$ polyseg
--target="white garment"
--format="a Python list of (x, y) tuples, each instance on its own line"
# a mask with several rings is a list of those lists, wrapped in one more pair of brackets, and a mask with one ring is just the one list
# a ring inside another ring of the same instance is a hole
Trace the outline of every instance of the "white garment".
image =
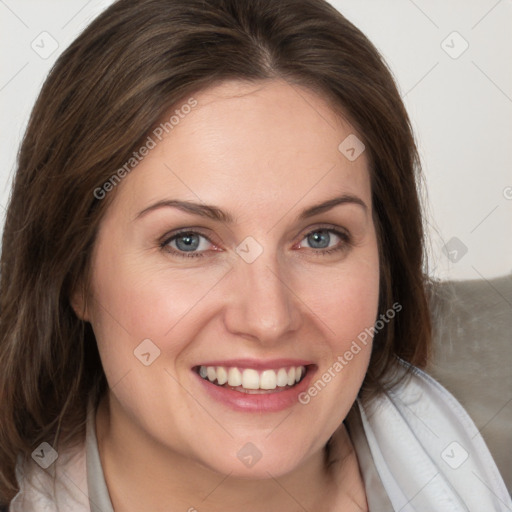
[[(365, 483), (370, 512), (401, 511), (406, 512), (512, 512), (512, 502), (496, 466), (477, 428), (462, 407), (451, 394), (433, 379), (417, 368), (412, 368), (410, 377), (387, 393), (381, 395), (365, 406), (357, 400), (358, 420), (352, 412), (348, 426), (356, 451)], [(56, 462), (45, 471), (31, 460), (16, 467), (20, 491), (10, 504), (10, 512), (113, 512), (102, 472), (94, 429), (94, 411), (89, 410), (86, 443), (60, 453)]]
[[(376, 468), (395, 511), (408, 512), (446, 511), (453, 512), (512, 512), (512, 502), (504, 483), (486, 445), (477, 428), (464, 409), (452, 395), (435, 380), (417, 368), (411, 367), (411, 375), (409, 379), (371, 404), (364, 407), (358, 402), (365, 433)], [(402, 363), (405, 368), (411, 365)]]

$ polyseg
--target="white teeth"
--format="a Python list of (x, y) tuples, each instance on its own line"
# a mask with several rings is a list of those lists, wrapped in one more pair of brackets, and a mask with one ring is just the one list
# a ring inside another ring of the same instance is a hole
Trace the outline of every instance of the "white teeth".
[(287, 385), (288, 383), (288, 374), (286, 370), (287, 369), (282, 368), (278, 371), (277, 376), (277, 381), (276, 383), (278, 387), (283, 387)]
[(216, 371), (214, 367), (207, 367), (207, 376), (209, 380), (213, 382), (216, 378)]
[(219, 386), (225, 384), (228, 380), (228, 374), (225, 368), (223, 367), (217, 367), (216, 375)]
[(275, 389), (277, 385), (277, 376), (275, 370), (266, 370), (261, 373), (260, 379), (259, 386), (261, 389), (270, 390)]
[(242, 375), (238, 368), (230, 368), (228, 372), (228, 382), (229, 386), (237, 387), (242, 385)]
[(245, 369), (242, 374), (242, 387), (246, 389), (259, 389), (259, 375), (257, 371), (253, 369)]
[(203, 378), (222, 386), (227, 383), (231, 387), (242, 387), (248, 390), (274, 390), (278, 387), (293, 386), (301, 380), (306, 371), (304, 366), (281, 368), (278, 370), (269, 369), (259, 372), (254, 369), (240, 369), (236, 367), (208, 366), (199, 366), (199, 375)]

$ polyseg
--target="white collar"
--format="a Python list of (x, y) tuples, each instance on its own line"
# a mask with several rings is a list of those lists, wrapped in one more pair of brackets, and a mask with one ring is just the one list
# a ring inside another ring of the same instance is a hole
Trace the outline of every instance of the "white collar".
[[(512, 511), (512, 502), (496, 466), (478, 430), (463, 408), (451, 394), (433, 379), (417, 368), (411, 367), (410, 375), (401, 384), (365, 405), (357, 401), (360, 418), (373, 463), (368, 464), (368, 449), (362, 450), (361, 438), (354, 444), (359, 459), (371, 510), (383, 510), (375, 507), (383, 485), (392, 505), (391, 510), (403, 512), (461, 512), (474, 511), (499, 512)], [(20, 490), (10, 505), (10, 512), (113, 512), (101, 467), (95, 432), (94, 411), (90, 406), (88, 413), (86, 440), (83, 444), (61, 452), (56, 462), (45, 471), (31, 460), (17, 465), (16, 472)], [(351, 414), (350, 429), (362, 429)], [(400, 362), (404, 368), (409, 367), (408, 363)]]
[(498, 512), (512, 511), (512, 502), (500, 474), (484, 441), (475, 425), (458, 401), (443, 387), (426, 373), (400, 360), (402, 371), (410, 368), (410, 374), (402, 383), (365, 406), (358, 402), (363, 425), (373, 459), (383, 484), (395, 510), (403, 512), (444, 511), (454, 512), (473, 511)]

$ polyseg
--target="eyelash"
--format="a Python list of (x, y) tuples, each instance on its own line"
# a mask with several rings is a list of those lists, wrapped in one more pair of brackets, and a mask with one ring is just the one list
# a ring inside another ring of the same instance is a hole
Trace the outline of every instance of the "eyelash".
[[(328, 227), (319, 227), (308, 232), (302, 237), (300, 241), (312, 234), (320, 231), (324, 231), (337, 236), (341, 239), (340, 245), (327, 249), (319, 250), (312, 249), (313, 254), (316, 256), (323, 256), (345, 250), (351, 245), (351, 239), (349, 234), (336, 228)], [(210, 238), (199, 231), (195, 231), (190, 229), (184, 229), (174, 233), (170, 237), (166, 237), (164, 241), (160, 243), (160, 248), (165, 251), (183, 258), (191, 258), (204, 257), (206, 251), (198, 252), (190, 252), (176, 251), (175, 249), (169, 248), (169, 244), (180, 236), (186, 234), (199, 235), (205, 238), (210, 243), (216, 245), (210, 239)]]

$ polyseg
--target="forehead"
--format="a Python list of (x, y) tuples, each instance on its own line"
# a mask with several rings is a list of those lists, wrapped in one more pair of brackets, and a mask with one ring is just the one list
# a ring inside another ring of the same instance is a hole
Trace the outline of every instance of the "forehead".
[[(197, 105), (180, 116), (178, 121), (160, 141), (154, 137), (156, 145), (121, 184), (117, 201), (122, 201), (130, 211), (143, 208), (147, 202), (173, 197), (222, 205), (230, 204), (261, 208), (271, 203), (289, 207), (307, 195), (311, 202), (341, 193), (356, 193), (369, 203), (370, 191), (366, 154), (362, 154), (352, 162), (338, 147), (348, 137), (358, 136), (350, 124), (335, 113), (321, 96), (305, 88), (279, 81), (252, 83), (229, 81), (194, 95)], [(181, 105), (177, 104), (163, 119), (164, 123)]]

